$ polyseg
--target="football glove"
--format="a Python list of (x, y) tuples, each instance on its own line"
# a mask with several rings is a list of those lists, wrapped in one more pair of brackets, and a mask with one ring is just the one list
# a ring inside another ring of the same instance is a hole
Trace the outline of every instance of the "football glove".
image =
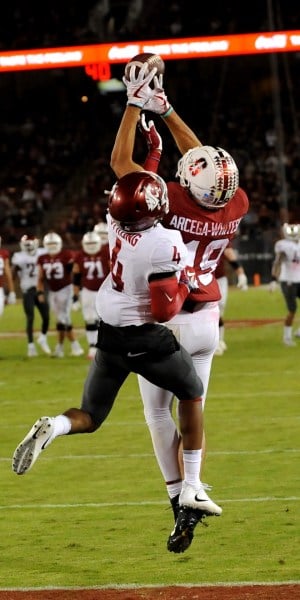
[(139, 123), (139, 128), (145, 139), (148, 147), (149, 151), (157, 150), (161, 152), (162, 150), (162, 139), (155, 127), (153, 120), (150, 120), (147, 124), (144, 112), (141, 116)]
[(7, 304), (11, 305), (16, 303), (16, 293), (14, 291), (10, 291), (12, 292), (9, 292), (7, 299)]
[(190, 293), (191, 292), (196, 292), (200, 291), (199, 285), (195, 271), (196, 270), (192, 267), (184, 267), (186, 268), (181, 271), (180, 278), (180, 282), (185, 284), (188, 288)]
[(248, 280), (246, 274), (242, 273), (238, 275), (237, 288), (243, 291), (249, 290), (248, 289)]
[(122, 80), (127, 90), (127, 105), (143, 108), (145, 103), (148, 101), (155, 92), (149, 85), (153, 79), (157, 71), (157, 67), (153, 68), (146, 76), (146, 71), (148, 71), (148, 64), (144, 63), (136, 76), (136, 68), (133, 64), (129, 71), (129, 79), (123, 76)]
[(151, 91), (152, 92), (144, 106), (144, 109), (151, 111), (162, 116), (163, 117), (170, 113), (173, 109), (170, 104), (168, 100), (165, 92), (163, 88), (163, 76), (162, 74), (157, 77), (156, 74), (153, 79), (154, 87)]

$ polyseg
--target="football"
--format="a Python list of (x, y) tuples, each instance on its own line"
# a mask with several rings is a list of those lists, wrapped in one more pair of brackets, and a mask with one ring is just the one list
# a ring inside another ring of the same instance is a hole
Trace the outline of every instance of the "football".
[(126, 79), (129, 79), (129, 72), (131, 67), (135, 64), (135, 75), (137, 76), (140, 69), (146, 61), (148, 65), (148, 70), (147, 75), (155, 66), (157, 69), (156, 75), (164, 74), (165, 69), (165, 65), (163, 59), (159, 55), (152, 53), (141, 53), (132, 57), (125, 67), (125, 75)]

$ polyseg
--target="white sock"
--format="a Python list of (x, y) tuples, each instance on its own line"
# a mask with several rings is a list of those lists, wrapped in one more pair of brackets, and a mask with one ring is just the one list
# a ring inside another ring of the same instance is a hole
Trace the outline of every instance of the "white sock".
[(54, 418), (54, 431), (52, 437), (53, 440), (56, 436), (66, 435), (70, 432), (71, 428), (71, 422), (69, 418), (62, 414), (55, 417)]
[(198, 450), (183, 450), (184, 477), (184, 481), (188, 484), (194, 487), (199, 487), (199, 477), (201, 461), (202, 454), (202, 450), (200, 449)]
[(178, 482), (166, 485), (169, 498), (171, 499), (180, 494), (182, 487), (182, 483), (183, 482), (179, 481)]
[(292, 327), (290, 326), (284, 326), (284, 339), (287, 340), (291, 340), (292, 338)]

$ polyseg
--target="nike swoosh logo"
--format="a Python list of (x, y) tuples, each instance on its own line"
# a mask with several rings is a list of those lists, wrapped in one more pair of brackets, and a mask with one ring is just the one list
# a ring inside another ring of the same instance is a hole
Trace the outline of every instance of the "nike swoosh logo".
[(129, 352), (127, 354), (128, 357), (135, 357), (143, 355), (144, 355), (148, 352), (133, 353)]
[(37, 439), (39, 433), (43, 426), (42, 424), (35, 432), (32, 436), (33, 439)]
[(165, 291), (164, 294), (170, 303), (171, 302), (173, 301), (173, 297), (170, 297)]
[(199, 498), (198, 497), (197, 493), (195, 496), (195, 500), (198, 502), (204, 502), (207, 500)]

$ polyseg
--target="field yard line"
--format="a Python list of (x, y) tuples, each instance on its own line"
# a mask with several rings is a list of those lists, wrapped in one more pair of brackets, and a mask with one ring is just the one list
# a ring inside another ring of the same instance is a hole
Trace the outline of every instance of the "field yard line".
[[(112, 589), (117, 590), (136, 590), (146, 588), (156, 589), (159, 588), (170, 588), (169, 584), (128, 584), (119, 584), (111, 583), (113, 584), (86, 586), (76, 586), (72, 587), (58, 586), (34, 587), (11, 588), (5, 587), (0, 587), (0, 591), (6, 591), (10, 592), (19, 591), (23, 592), (38, 591), (49, 591), (53, 590), (70, 591), (99, 590), (108, 590)], [(210, 582), (206, 583), (202, 581), (199, 583), (191, 583), (185, 584), (173, 582), (171, 587), (190, 588), (202, 588), (207, 587), (211, 588), (220, 587), (234, 587), (263, 586), (265, 587), (299, 585), (299, 580), (287, 580), (289, 581), (262, 582), (258, 581), (232, 582), (216, 582), (212, 583)]]
[[(44, 504), (24, 504), (0, 505), (0, 510), (17, 509), (55, 509), (62, 508), (60, 509), (71, 508), (101, 508), (125, 506), (148, 506), (169, 505), (169, 501), (150, 501), (128, 502), (113, 502), (91, 503), (80, 503)], [(282, 502), (299, 501), (300, 497), (295, 496), (287, 497), (275, 497), (269, 496), (271, 497), (244, 498), (219, 500), (221, 504), (260, 502)]]
[[(147, 459), (153, 457), (153, 453), (142, 453), (121, 455), (115, 454), (92, 454), (70, 455), (60, 455), (60, 460), (85, 460), (83, 459), (92, 460), (115, 459), (128, 459), (145, 458)], [(293, 448), (289, 449), (272, 449), (258, 450), (220, 451), (211, 451), (209, 456), (236, 455), (252, 455), (275, 454), (285, 454), (294, 453), (296, 454), (300, 452), (300, 448)], [(12, 458), (0, 457), (0, 462), (10, 462)], [(57, 460), (57, 457), (43, 457), (43, 460)]]

